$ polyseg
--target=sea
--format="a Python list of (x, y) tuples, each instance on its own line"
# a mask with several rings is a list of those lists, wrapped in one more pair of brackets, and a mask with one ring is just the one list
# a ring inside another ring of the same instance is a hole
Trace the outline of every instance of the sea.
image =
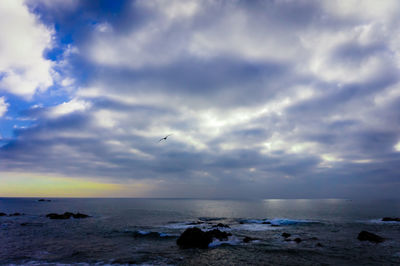
[[(382, 217), (400, 217), (400, 200), (303, 199), (259, 199), (255, 200), (215, 199), (170, 199), (126, 198), (49, 198), (50, 201), (41, 201), (37, 198), (0, 198), (0, 211), (8, 215), (0, 217), (0, 265), (7, 265), (400, 265), (400, 222), (383, 222)], [(214, 240), (207, 249), (181, 249), (175, 242), (184, 230), (191, 227), (197, 227), (205, 231), (216, 228), (233, 234), (226, 240)], [(65, 212), (80, 213), (92, 216), (88, 218), (57, 220), (46, 218), (47, 213), (56, 213), (61, 214)], [(379, 243), (357, 240), (360, 231), (367, 231), (385, 238), (385, 242)], [(217, 227), (220, 223), (230, 227)], [(9, 216), (18, 212), (20, 216)], [(246, 237), (252, 240), (244, 242)]]

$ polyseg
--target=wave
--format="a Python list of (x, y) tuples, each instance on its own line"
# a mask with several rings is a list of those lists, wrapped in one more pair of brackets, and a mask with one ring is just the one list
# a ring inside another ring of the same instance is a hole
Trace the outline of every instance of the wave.
[(279, 218), (276, 218), (272, 219), (243, 219), (238, 222), (241, 224), (262, 224), (275, 226), (288, 225), (299, 225), (304, 224), (321, 223), (318, 221), (309, 220), (295, 219)]
[(261, 231), (272, 230), (276, 230), (280, 229), (278, 227), (274, 227), (269, 224), (263, 224), (253, 223), (251, 224), (240, 224), (232, 226), (233, 231), (234, 230), (238, 230), (255, 231)]
[(200, 217), (198, 218), (201, 222), (202, 221), (208, 222), (215, 221), (225, 220), (227, 218), (221, 217)]
[(400, 225), (400, 222), (396, 221), (382, 221), (382, 218), (377, 218), (379, 219), (373, 219), (361, 221), (359, 222), (367, 223), (382, 224), (396, 224)]
[(171, 229), (185, 229), (193, 227), (198, 227), (204, 229), (209, 225), (202, 222), (177, 222), (175, 223), (170, 223), (164, 226), (165, 227)]
[(208, 246), (210, 247), (214, 247), (222, 245), (238, 245), (242, 243), (242, 241), (235, 236), (230, 236), (229, 235), (228, 240), (224, 240), (214, 239), (213, 240)]
[(135, 230), (133, 231), (129, 230), (125, 230), (125, 232), (130, 233), (135, 237), (149, 237), (160, 238), (164, 238), (177, 237), (177, 235), (173, 234), (166, 233), (154, 231)]

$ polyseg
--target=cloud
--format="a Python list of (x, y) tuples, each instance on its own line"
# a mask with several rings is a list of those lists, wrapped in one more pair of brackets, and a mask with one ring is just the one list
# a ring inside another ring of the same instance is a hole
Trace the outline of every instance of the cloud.
[(1, 45), (0, 56), (1, 60), (0, 65), (0, 89), (7, 92), (28, 98), (32, 97), (37, 91), (43, 91), (53, 84), (52, 71), (52, 62), (43, 58), (43, 53), (52, 47), (52, 39), (53, 31), (42, 24), (34, 14), (30, 13), (22, 1), (2, 1), (0, 11), (0, 29), (2, 33), (0, 40), (0, 47)]
[[(399, 81), (398, 2), (383, 1), (378, 8), (373, 0), (362, 2), (365, 12), (353, 1), (258, 1), (248, 2), (200, 1), (145, 1), (125, 2), (116, 17), (91, 5), (77, 4), (66, 13), (47, 17), (62, 22), (64, 28), (71, 29), (75, 41), (70, 48), (80, 52), (68, 53), (58, 65), (64, 67), (55, 83), (70, 88), (68, 98), (54, 103), (26, 110), (22, 114), (35, 122), (29, 127), (16, 129), (17, 138), (0, 148), (0, 156), (5, 163), (4, 171), (28, 170), (39, 173), (51, 172), (64, 176), (98, 178), (124, 184), (131, 182), (147, 183), (152, 189), (147, 191), (149, 196), (298, 197), (333, 197), (366, 196), (374, 191), (374, 185), (396, 197), (388, 187), (397, 182), (399, 157), (400, 86)], [(67, 20), (80, 12), (85, 14), (87, 21)], [(173, 134), (166, 142), (157, 142), (165, 134)]]
[(9, 104), (5, 101), (5, 97), (0, 97), (0, 117), (2, 117), (7, 111)]

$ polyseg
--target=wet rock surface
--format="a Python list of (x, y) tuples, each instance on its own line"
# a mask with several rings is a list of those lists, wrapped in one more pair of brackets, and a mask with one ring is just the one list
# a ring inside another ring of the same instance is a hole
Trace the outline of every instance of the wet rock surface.
[(179, 247), (184, 249), (191, 248), (208, 248), (209, 244), (213, 241), (213, 237), (221, 241), (228, 240), (228, 238), (232, 234), (215, 229), (210, 231), (203, 231), (200, 229), (195, 227), (193, 228), (189, 228), (184, 231), (177, 240), (176, 242)]
[(259, 239), (255, 238), (254, 238), (246, 236), (243, 240), (244, 243), (248, 243)]
[(76, 219), (87, 218), (91, 216), (85, 214), (79, 213), (79, 212), (75, 214), (70, 212), (65, 212), (64, 214), (50, 213), (46, 215), (47, 218), (54, 219), (70, 219), (71, 217)]
[(38, 202), (51, 202), (51, 200), (47, 199), (39, 199)]
[(219, 223), (216, 225), (211, 226), (214, 228), (219, 228), (217, 227), (224, 228), (230, 228), (230, 226), (226, 224), (220, 223)]
[(368, 241), (378, 243), (383, 242), (385, 239), (382, 237), (370, 232), (366, 231), (361, 231), (358, 236), (357, 239), (361, 241)]
[(382, 221), (391, 221), (394, 222), (392, 221), (396, 222), (400, 222), (400, 218), (386, 217), (382, 218)]

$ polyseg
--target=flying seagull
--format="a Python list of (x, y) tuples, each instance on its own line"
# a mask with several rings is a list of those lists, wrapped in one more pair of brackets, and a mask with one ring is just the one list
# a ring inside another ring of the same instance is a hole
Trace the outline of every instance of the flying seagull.
[(159, 142), (161, 142), (163, 140), (167, 140), (168, 137), (172, 135), (173, 134), (170, 134), (166, 136), (165, 137), (160, 139)]

